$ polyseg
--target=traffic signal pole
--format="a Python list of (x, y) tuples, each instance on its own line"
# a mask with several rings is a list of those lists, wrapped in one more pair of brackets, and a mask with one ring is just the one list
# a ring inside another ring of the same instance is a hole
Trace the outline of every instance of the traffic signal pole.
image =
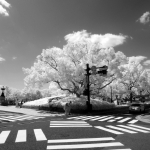
[(91, 111), (90, 96), (90, 82), (89, 84), (90, 80), (90, 77), (89, 79), (90, 75), (90, 74), (89, 70), (90, 72), (89, 64), (86, 64), (87, 68), (86, 70), (87, 72), (86, 71), (87, 84), (87, 100), (88, 98), (87, 105), (88, 111)]
[[(100, 74), (101, 76), (106, 75), (107, 75), (107, 71), (108, 67), (106, 66), (99, 67), (93, 66), (90, 68), (88, 63), (87, 65), (86, 63), (86, 79), (87, 85), (85, 95), (87, 95), (87, 97), (88, 101), (86, 102), (88, 111), (89, 113), (92, 109), (92, 105), (90, 103), (90, 75), (91, 75), (90, 71), (91, 69), (92, 74)], [(97, 73), (96, 69), (100, 69), (99, 70)]]

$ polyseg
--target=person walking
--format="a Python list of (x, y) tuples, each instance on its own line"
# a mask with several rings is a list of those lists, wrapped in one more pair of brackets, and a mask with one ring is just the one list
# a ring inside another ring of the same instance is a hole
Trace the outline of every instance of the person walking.
[(70, 115), (71, 107), (71, 100), (69, 103), (67, 102), (64, 107), (65, 112), (65, 116), (66, 116)]
[(23, 100), (21, 100), (20, 107), (21, 109), (23, 102)]

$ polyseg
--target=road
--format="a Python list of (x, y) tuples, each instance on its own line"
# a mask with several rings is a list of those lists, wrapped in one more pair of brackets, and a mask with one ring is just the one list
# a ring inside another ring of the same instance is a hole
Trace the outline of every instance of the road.
[(59, 117), (37, 117), (30, 115), (26, 115), (14, 113), (0, 113), (0, 121), (1, 119), (0, 128), (0, 150), (48, 150), (53, 149), (62, 150), (64, 149), (68, 150), (72, 149), (95, 150), (149, 150), (150, 136), (150, 125), (146, 123), (143, 123), (135, 119), (136, 115), (124, 114), (126, 115), (117, 114), (113, 115), (85, 116), (79, 116)]

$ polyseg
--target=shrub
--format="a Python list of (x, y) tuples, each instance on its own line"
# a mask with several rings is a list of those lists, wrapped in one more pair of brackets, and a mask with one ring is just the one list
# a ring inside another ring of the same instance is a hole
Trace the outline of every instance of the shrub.
[(6, 101), (2, 101), (1, 104), (3, 106), (8, 106), (8, 102)]
[[(55, 98), (51, 100), (51, 97), (49, 97), (42, 99), (29, 102), (24, 103), (23, 106), (23, 107), (36, 108), (47, 110), (54, 111), (64, 112), (64, 106), (67, 102), (71, 101), (72, 102), (71, 107), (71, 112), (75, 113), (86, 112), (87, 110), (87, 106), (86, 104), (87, 98), (83, 96), (79, 98), (74, 96), (69, 96), (67, 97)], [(115, 104), (104, 101), (103, 101), (100, 99), (91, 99), (92, 109), (94, 111), (107, 110), (113, 108), (115, 108)]]

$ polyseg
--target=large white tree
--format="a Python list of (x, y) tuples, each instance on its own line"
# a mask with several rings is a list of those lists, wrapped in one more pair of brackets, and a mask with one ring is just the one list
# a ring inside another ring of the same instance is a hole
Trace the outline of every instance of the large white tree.
[(55, 47), (43, 50), (41, 54), (37, 56), (36, 60), (31, 68), (23, 68), (24, 73), (27, 75), (24, 80), (25, 86), (28, 87), (42, 87), (46, 83), (52, 82), (57, 83), (58, 87), (62, 90), (68, 91), (70, 93), (75, 94), (78, 96), (82, 95), (85, 88), (85, 74), (86, 64), (89, 64), (90, 67), (94, 65), (97, 67), (100, 67), (104, 65), (108, 65), (108, 73), (105, 77), (98, 75), (91, 75), (90, 78), (91, 91), (96, 91), (94, 92), (99, 93), (101, 89), (105, 88), (108, 85), (120, 75), (120, 71), (117, 67), (127, 62), (127, 58), (121, 51), (115, 52), (113, 47), (122, 44), (125, 40), (127, 36), (119, 35), (114, 35), (110, 34), (102, 35), (92, 35), (84, 30), (80, 32), (75, 32), (64, 37), (67, 43), (62, 49)]
[(120, 71), (121, 75), (121, 78), (117, 79), (119, 80), (119, 84), (123, 84), (125, 89), (124, 88), (124, 92), (129, 95), (129, 96), (131, 103), (134, 95), (138, 95), (142, 92), (146, 90), (146, 86), (150, 85), (149, 84), (147, 78), (149, 73), (148, 72), (148, 68), (145, 66), (144, 66), (142, 62), (145, 61), (146, 57), (142, 56), (131, 56), (133, 57), (128, 57), (128, 60), (126, 64), (119, 66)]

